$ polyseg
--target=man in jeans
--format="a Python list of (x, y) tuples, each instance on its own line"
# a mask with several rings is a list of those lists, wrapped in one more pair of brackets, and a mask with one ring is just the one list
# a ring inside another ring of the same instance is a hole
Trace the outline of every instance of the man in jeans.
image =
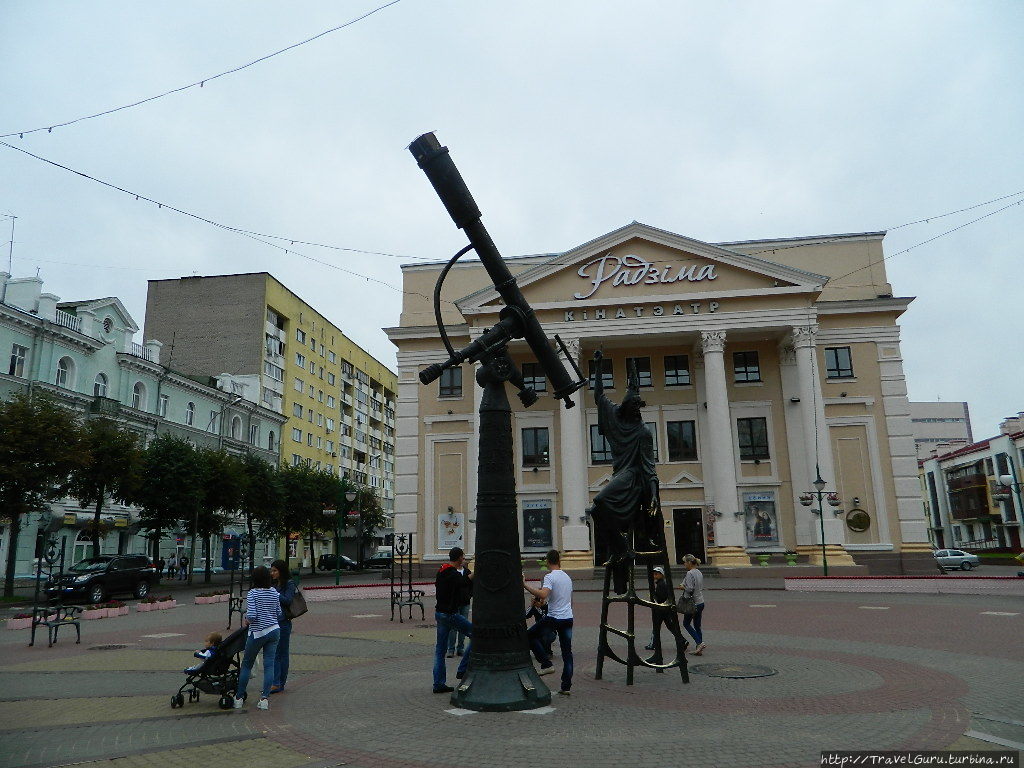
[[(453, 658), (457, 655), (461, 657), (464, 655), (467, 635), (453, 628), (449, 635), (447, 650), (447, 658)], [(468, 620), (470, 615), (470, 607), (472, 595), (472, 580), (466, 577), (463, 581), (459, 604), (459, 612), (462, 617)], [(458, 569), (461, 574), (467, 577), (471, 576), (471, 572), (463, 559), (463, 565)]]
[(550, 570), (545, 576), (540, 589), (534, 589), (526, 583), (524, 574), (524, 588), (536, 598), (547, 601), (548, 610), (546, 616), (529, 628), (527, 635), (534, 655), (541, 667), (538, 674), (544, 675), (553, 673), (554, 669), (550, 653), (544, 647), (544, 636), (552, 630), (557, 634), (563, 666), (559, 693), (566, 696), (570, 694), (573, 672), (572, 637), (573, 620), (572, 605), (572, 579), (560, 568), (560, 553), (553, 549), (547, 553), (546, 560)]
[[(462, 598), (470, 587), (472, 577), (465, 565), (465, 556), (462, 548), (454, 547), (449, 554), (449, 561), (440, 568), (435, 578), (436, 598), (436, 609), (435, 616), (437, 627), (433, 673), (433, 693), (451, 693), (454, 689), (446, 684), (446, 671), (445, 656), (451, 631), (460, 631), (468, 637), (472, 638), (472, 624), (460, 612)], [(459, 680), (464, 676), (470, 657), (471, 643), (465, 650), (465, 654), (460, 661), (456, 676)]]

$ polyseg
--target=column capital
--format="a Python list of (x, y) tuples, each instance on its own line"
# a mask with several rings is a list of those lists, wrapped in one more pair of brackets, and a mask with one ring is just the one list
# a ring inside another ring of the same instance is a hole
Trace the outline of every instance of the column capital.
[(780, 365), (796, 365), (796, 348), (792, 342), (788, 340), (778, 345), (778, 351)]
[(792, 329), (792, 339), (794, 347), (798, 348), (809, 347), (813, 347), (816, 342), (816, 336), (818, 329), (818, 324), (814, 323), (806, 325), (794, 326)]
[(705, 354), (712, 353), (723, 353), (726, 339), (726, 331), (701, 331), (701, 348)]
[(564, 345), (568, 353), (578, 362), (582, 352), (582, 343), (580, 338), (576, 337), (571, 337), (567, 338), (559, 336), (560, 340)]

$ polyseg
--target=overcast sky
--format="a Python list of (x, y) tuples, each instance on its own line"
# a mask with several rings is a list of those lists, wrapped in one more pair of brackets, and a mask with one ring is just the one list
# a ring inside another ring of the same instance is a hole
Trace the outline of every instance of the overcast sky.
[[(465, 245), (405, 146), (430, 129), (452, 150), (499, 248), (507, 255), (563, 251), (634, 220), (709, 242), (888, 229), (1024, 190), (1024, 2), (958, 2), (517, 2), (404, 0), (362, 21), (230, 76), (115, 114), (4, 141), (146, 196), (230, 226), (357, 249), (440, 259)], [(386, 2), (61, 2), (5, 0), (0, 5), (0, 134), (53, 125), (198, 81), (337, 26)], [(401, 298), (397, 291), (156, 207), (0, 146), (0, 213), (16, 214), (13, 275), (42, 274), (46, 289), (66, 300), (116, 295), (142, 324), (147, 279), (268, 270), (390, 366), (395, 352), (380, 328), (397, 324)], [(895, 295), (918, 297), (901, 321), (910, 399), (969, 401), (977, 439), (995, 434), (1000, 418), (1024, 409), (1020, 285), (1022, 204), (887, 261)], [(295, 246), (295, 250), (399, 287), (401, 259)], [(894, 253), (1018, 200), (1022, 195), (954, 216), (891, 231), (885, 253)], [(9, 221), (0, 219), (0, 241), (9, 240)]]

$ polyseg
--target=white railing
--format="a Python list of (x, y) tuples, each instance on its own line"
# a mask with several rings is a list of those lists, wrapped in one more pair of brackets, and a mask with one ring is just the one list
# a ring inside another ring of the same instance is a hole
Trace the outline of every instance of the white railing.
[(151, 351), (143, 345), (133, 342), (128, 353), (134, 356), (138, 357), (154, 363), (153, 355)]
[(55, 321), (57, 325), (68, 328), (72, 330), (80, 332), (81, 330), (81, 318), (59, 309), (56, 309)]

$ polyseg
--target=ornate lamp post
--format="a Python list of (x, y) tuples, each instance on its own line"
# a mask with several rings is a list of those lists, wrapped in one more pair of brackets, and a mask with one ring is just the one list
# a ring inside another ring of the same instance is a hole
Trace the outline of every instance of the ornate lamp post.
[(823, 496), (832, 507), (838, 507), (842, 501), (837, 493), (825, 493), (826, 480), (821, 479), (820, 466), (816, 465), (816, 478), (812, 484), (816, 490), (812, 492), (804, 492), (799, 496), (800, 503), (804, 506), (811, 506), (816, 496), (817, 500), (817, 509), (811, 511), (818, 515), (820, 528), (823, 566), (823, 575), (827, 577), (828, 573), (823, 508)]
[[(345, 493), (345, 498), (348, 503), (346, 514), (351, 515), (352, 507), (358, 496), (358, 490), (347, 490)], [(336, 549), (336, 584), (340, 584), (340, 532)], [(361, 542), (359, 539), (359, 531), (357, 527), (357, 566), (361, 567), (362, 562), (361, 547)]]

